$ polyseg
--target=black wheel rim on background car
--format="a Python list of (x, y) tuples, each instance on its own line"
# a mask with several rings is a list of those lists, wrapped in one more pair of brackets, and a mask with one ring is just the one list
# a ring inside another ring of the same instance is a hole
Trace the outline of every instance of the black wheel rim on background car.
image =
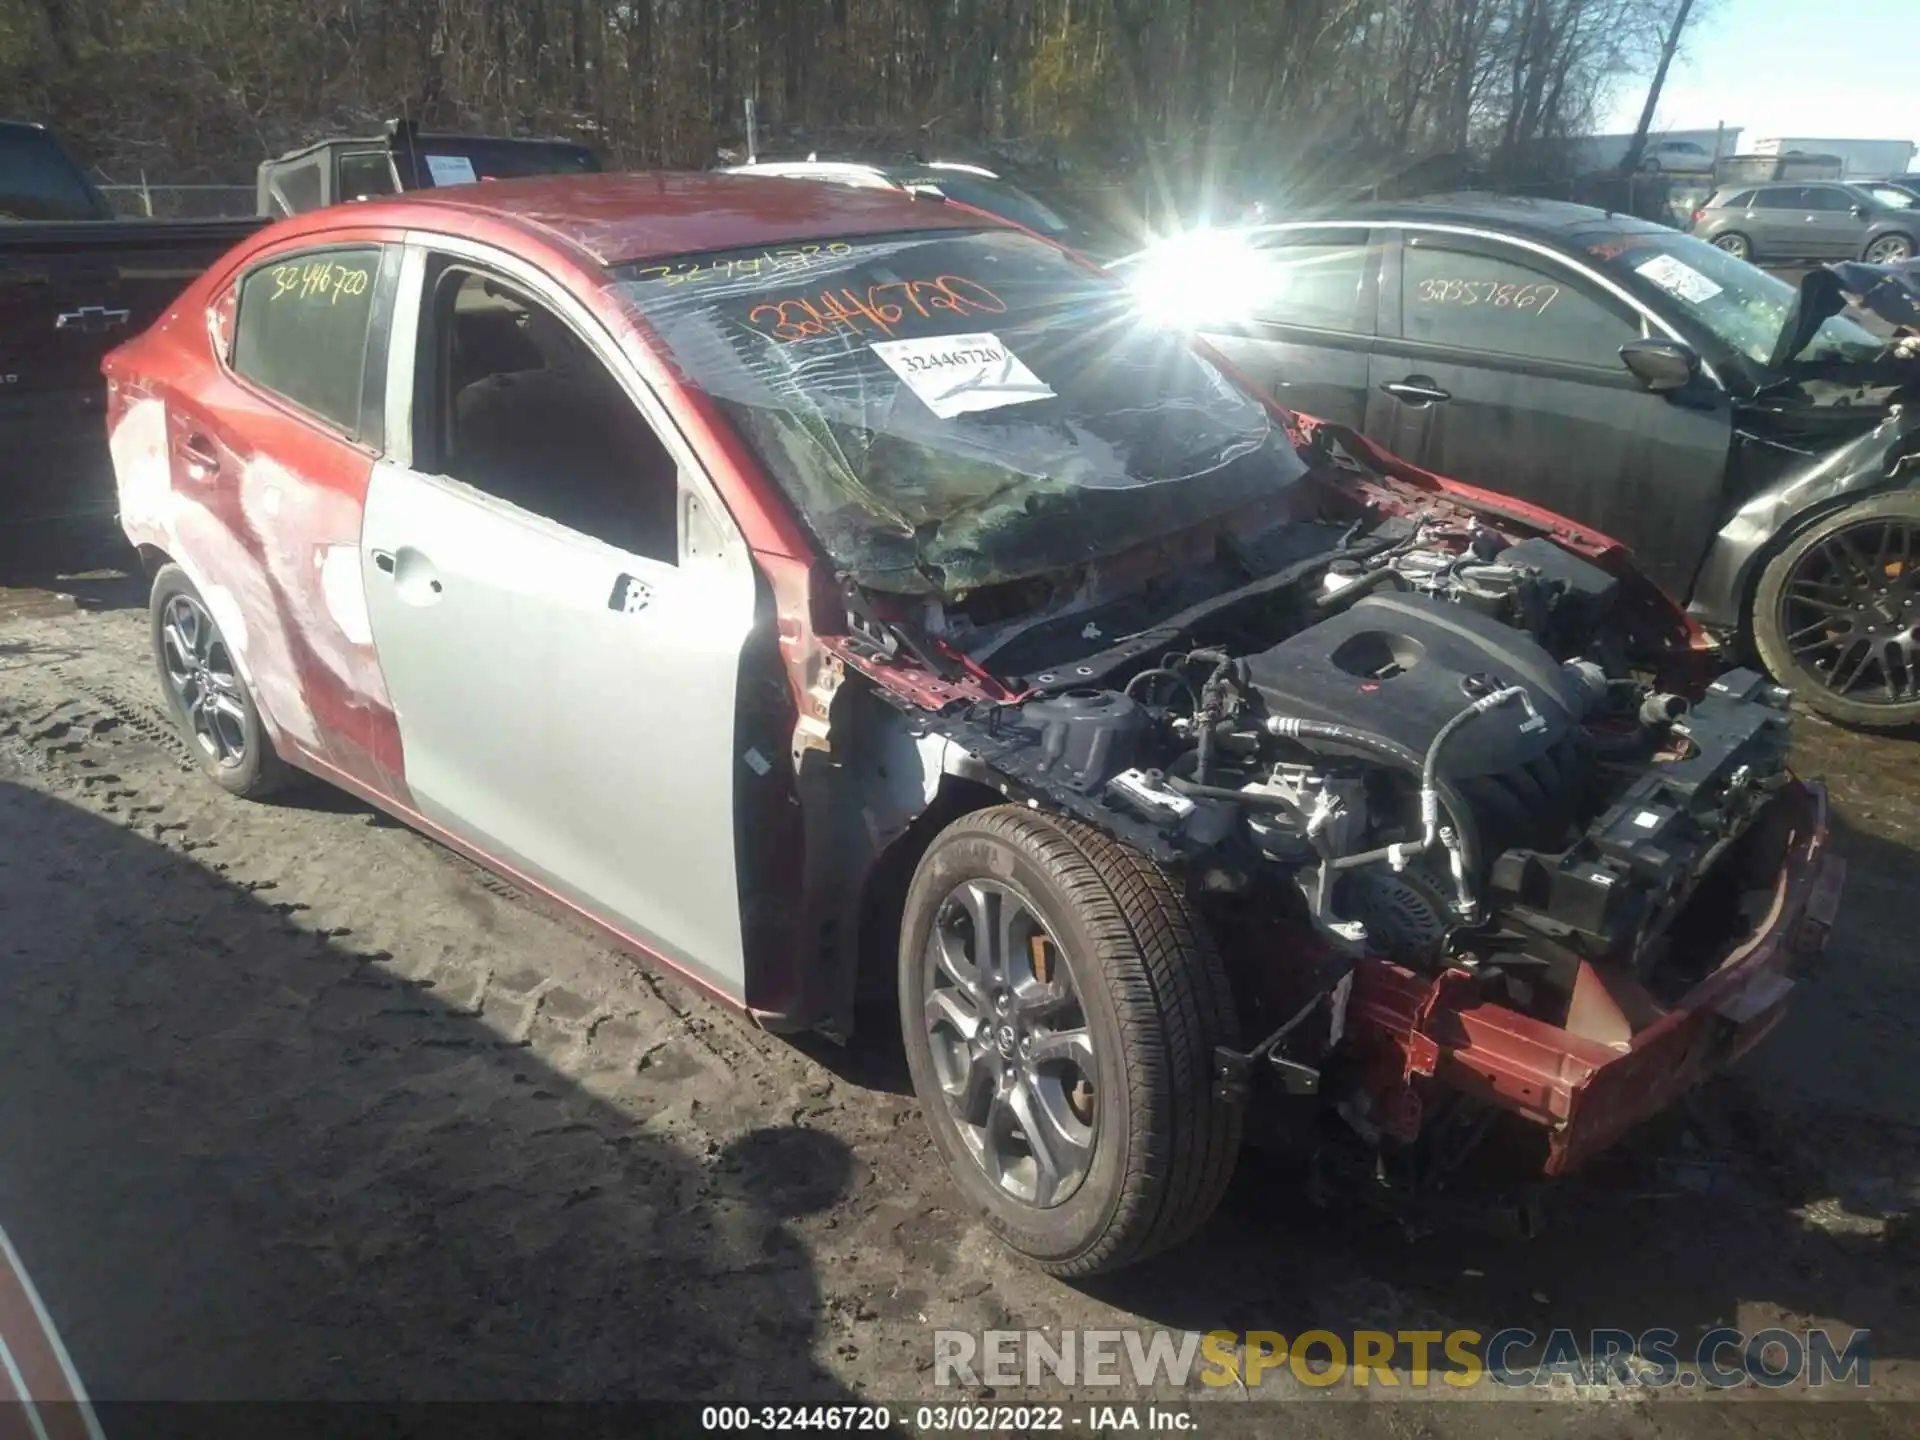
[(1098, 1116), (1092, 1037), (1063, 952), (1044, 923), (1024, 899), (1000, 882), (974, 878), (956, 887), (940, 907), (925, 947), (925, 1025), (942, 1095), (966, 1148), (989, 1180), (1008, 1196), (1037, 1208), (1050, 1208), (1067, 1200), (1084, 1180), (1092, 1157)]
[(1920, 584), (1916, 584), (1916, 535), (1920, 522), (1899, 517), (1865, 520), (1836, 530), (1806, 550), (1789, 577), (1780, 597), (1780, 628), (1794, 662), (1836, 696), (1865, 705), (1909, 704), (1920, 697), (1920, 643), (1915, 637), (1920, 622)]
[(177, 593), (166, 601), (162, 624), (163, 665), (167, 682), (202, 752), (223, 768), (244, 765), (248, 754), (246, 718), (241, 686), (225, 641), (204, 606), (192, 596)]

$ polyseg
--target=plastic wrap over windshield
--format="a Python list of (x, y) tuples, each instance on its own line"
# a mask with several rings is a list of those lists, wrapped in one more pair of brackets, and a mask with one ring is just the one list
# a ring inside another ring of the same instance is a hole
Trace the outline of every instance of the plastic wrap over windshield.
[(1304, 469), (1268, 412), (1173, 335), (1136, 318), (1123, 288), (1032, 238), (1007, 232), (941, 232), (716, 255), (621, 269), (618, 279), (687, 382), (713, 396), (794, 503), (836, 566), (873, 589), (953, 595), (1111, 554), (1268, 496)]

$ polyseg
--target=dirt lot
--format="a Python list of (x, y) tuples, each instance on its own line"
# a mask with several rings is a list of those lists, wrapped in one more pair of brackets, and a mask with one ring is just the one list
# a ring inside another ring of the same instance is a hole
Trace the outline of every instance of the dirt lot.
[[(1833, 786), (1851, 887), (1829, 959), (1790, 1023), (1747, 1069), (1554, 1196), (1551, 1230), (1535, 1242), (1462, 1230), (1411, 1242), (1377, 1218), (1309, 1210), (1284, 1162), (1247, 1163), (1224, 1213), (1192, 1245), (1121, 1279), (1071, 1287), (1022, 1268), (956, 1207), (890, 1046), (794, 1045), (749, 1029), (407, 830), (325, 789), (271, 807), (234, 802), (192, 771), (163, 716), (148, 662), (144, 584), (111, 572), (117, 552), (44, 550), (10, 560), (0, 588), (0, 1212), (97, 1398), (918, 1397), (933, 1395), (933, 1328), (1436, 1329), (1671, 1327), (1685, 1339), (1715, 1325), (1872, 1328), (1876, 1396), (1920, 1395), (1914, 1236), (1896, 1216), (1920, 1201), (1920, 982), (1909, 939), (1920, 870), (1920, 746), (1802, 722), (1801, 767)], [(1615, 1434), (1647, 1399), (1563, 1389), (1517, 1396), (1613, 1401), (1560, 1412), (1581, 1433)], [(1667, 1428), (1774, 1428), (1771, 1408), (1662, 1405)], [(1405, 1434), (1490, 1433), (1495, 1411), (1456, 1406)], [(1836, 1433), (1842, 1412), (1806, 1406), (1793, 1416), (1798, 1434)], [(1335, 1410), (1294, 1410), (1287, 1422), (1326, 1428)], [(1309, 1394), (1284, 1377), (1267, 1394)]]

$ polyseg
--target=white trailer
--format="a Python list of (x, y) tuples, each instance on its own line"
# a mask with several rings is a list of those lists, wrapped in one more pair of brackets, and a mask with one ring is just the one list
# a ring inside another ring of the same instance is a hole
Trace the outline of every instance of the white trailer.
[(1844, 166), (1842, 178), (1888, 176), (1905, 173), (1915, 157), (1917, 146), (1910, 140), (1891, 140), (1781, 137), (1756, 140), (1751, 153), (1775, 155), (1794, 153), (1830, 155), (1840, 158)]

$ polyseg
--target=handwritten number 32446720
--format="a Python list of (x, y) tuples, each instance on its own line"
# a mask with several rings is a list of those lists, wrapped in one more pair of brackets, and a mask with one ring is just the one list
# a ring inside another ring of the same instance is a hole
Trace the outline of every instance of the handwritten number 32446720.
[(1561, 292), (1561, 286), (1548, 282), (1526, 283), (1435, 278), (1418, 282), (1418, 296), (1421, 303), (1436, 304), (1481, 305), (1535, 315), (1544, 314)]

